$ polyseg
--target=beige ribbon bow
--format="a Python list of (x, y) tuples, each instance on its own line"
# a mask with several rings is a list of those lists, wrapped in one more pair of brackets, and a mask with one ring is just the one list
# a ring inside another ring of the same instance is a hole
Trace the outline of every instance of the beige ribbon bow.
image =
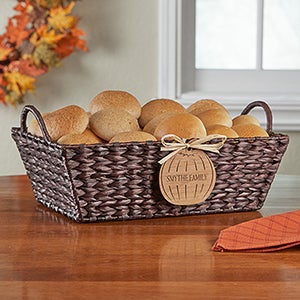
[[(205, 151), (208, 151), (220, 154), (219, 151), (223, 146), (227, 138), (226, 136), (217, 134), (210, 135), (203, 138), (197, 138), (190, 140), (184, 139), (186, 138), (181, 138), (174, 134), (167, 134), (162, 137), (161, 142), (163, 146), (160, 151), (173, 151), (160, 160), (159, 163), (162, 164), (175, 155), (180, 151), (184, 149), (197, 149)], [(214, 139), (221, 139), (221, 141), (214, 144), (205, 144)]]

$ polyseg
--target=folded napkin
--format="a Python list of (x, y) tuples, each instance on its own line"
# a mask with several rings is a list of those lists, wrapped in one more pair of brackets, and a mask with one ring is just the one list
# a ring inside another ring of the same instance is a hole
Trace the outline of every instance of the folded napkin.
[(211, 250), (218, 251), (232, 251), (255, 252), (269, 252), (283, 249), (298, 245), (300, 244), (300, 210), (290, 212), (266, 217), (245, 222), (228, 228), (221, 231), (218, 239), (213, 246)]

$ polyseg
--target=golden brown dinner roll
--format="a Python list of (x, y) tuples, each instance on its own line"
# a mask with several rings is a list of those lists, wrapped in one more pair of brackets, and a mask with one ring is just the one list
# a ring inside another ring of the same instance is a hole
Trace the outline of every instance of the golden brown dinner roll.
[(107, 90), (100, 93), (95, 96), (91, 101), (89, 107), (90, 112), (93, 114), (98, 111), (105, 109), (115, 108), (122, 109), (126, 110), (136, 118), (140, 117), (141, 110), (141, 106), (138, 100), (133, 95), (128, 92), (124, 91), (111, 90)]
[(213, 125), (206, 128), (207, 134), (208, 135), (217, 134), (224, 135), (228, 138), (235, 138), (239, 137), (237, 133), (231, 128), (223, 125), (215, 124), (217, 125)]
[(252, 115), (240, 115), (232, 119), (233, 126), (243, 124), (254, 124), (260, 126), (260, 123), (257, 118)]
[[(46, 114), (44, 114), (43, 119), (47, 129), (52, 141), (56, 141), (64, 135), (72, 133), (80, 134), (86, 129), (89, 122), (88, 116), (84, 109), (76, 105), (70, 105)], [(35, 127), (34, 124), (31, 130), (35, 130), (32, 133), (38, 136), (42, 136), (41, 130), (39, 126)]]
[(103, 143), (105, 142), (96, 135), (89, 129), (87, 129), (81, 134), (68, 134), (61, 137), (57, 142), (60, 144), (90, 144)]
[(147, 123), (143, 129), (144, 132), (147, 132), (153, 135), (156, 128), (161, 121), (170, 116), (175, 115), (177, 114), (175, 113), (164, 113), (155, 117)]
[(206, 136), (206, 130), (201, 120), (195, 116), (191, 114), (187, 113), (179, 113), (181, 114), (176, 114), (165, 119), (161, 121), (157, 127), (154, 132), (154, 136), (159, 140), (166, 134), (174, 134), (182, 138), (187, 138), (185, 139), (202, 137)]
[(90, 127), (93, 132), (98, 136), (103, 139), (109, 141), (112, 137), (121, 132), (137, 131), (140, 130), (137, 119), (131, 114), (127, 111), (122, 109), (103, 109), (93, 114), (90, 118)]
[(131, 132), (124, 132), (116, 134), (109, 142), (109, 143), (120, 142), (139, 142), (152, 141), (156, 141), (156, 138), (152, 135), (146, 132), (140, 131), (133, 131)]
[(161, 114), (168, 112), (178, 113), (182, 113), (186, 111), (184, 107), (179, 103), (174, 100), (168, 99), (154, 99), (143, 105), (141, 110), (141, 114), (139, 119), (139, 123), (142, 128), (151, 120), (155, 117)]
[(234, 131), (236, 131), (240, 138), (241, 137), (267, 137), (269, 136), (267, 132), (261, 127), (255, 124), (241, 124), (232, 127)]
[(214, 109), (225, 109), (225, 107), (223, 105), (216, 101), (211, 99), (202, 99), (197, 101), (192, 104), (187, 108), (187, 112), (195, 114), (193, 112), (195, 109), (197, 114), (198, 114), (207, 110)]
[[(29, 122), (28, 129), (26, 130), (32, 134), (37, 136), (41, 136), (41, 133), (39, 125), (37, 119), (34, 118), (30, 123)], [(41, 115), (44, 120), (44, 117), (49, 113), (45, 113)]]
[(207, 110), (203, 112), (195, 114), (196, 113), (192, 113), (196, 116), (201, 120), (206, 128), (213, 125), (220, 124), (218, 125), (223, 125), (229, 127), (233, 126), (232, 125), (232, 120), (229, 114), (226, 110), (222, 109), (210, 109), (212, 110)]

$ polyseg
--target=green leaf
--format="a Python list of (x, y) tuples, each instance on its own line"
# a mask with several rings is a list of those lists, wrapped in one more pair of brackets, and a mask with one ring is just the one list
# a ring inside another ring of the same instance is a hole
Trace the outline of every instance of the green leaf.
[(39, 67), (43, 66), (41, 65), (45, 65), (48, 67), (54, 67), (59, 65), (60, 64), (60, 60), (58, 55), (48, 44), (44, 43), (42, 43), (36, 47), (32, 55), (33, 63)]

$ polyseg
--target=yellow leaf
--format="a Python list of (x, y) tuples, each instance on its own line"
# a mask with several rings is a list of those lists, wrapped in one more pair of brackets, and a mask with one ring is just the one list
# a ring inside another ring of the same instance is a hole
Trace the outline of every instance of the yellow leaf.
[(22, 74), (18, 72), (4, 72), (3, 76), (7, 82), (7, 90), (12, 91), (16, 93), (20, 96), (24, 94), (28, 91), (29, 92), (33, 92), (35, 89), (34, 84), (36, 80), (35, 78)]
[(30, 39), (30, 41), (33, 45), (37, 46), (43, 43), (49, 44), (50, 45), (54, 45), (65, 36), (62, 34), (56, 34), (55, 30), (47, 30), (47, 26), (43, 26), (37, 30), (32, 36)]
[(0, 61), (2, 61), (6, 59), (9, 54), (13, 49), (11, 48), (4, 48), (0, 46)]
[(46, 7), (56, 7), (61, 4), (61, 0), (50, 0), (52, 1), (46, 0), (35, 0), (35, 2), (41, 6)]
[(48, 23), (50, 24), (52, 28), (56, 29), (62, 32), (68, 29), (70, 29), (76, 25), (77, 21), (76, 17), (68, 15), (71, 13), (71, 12), (75, 4), (74, 2), (70, 2), (70, 4), (64, 8), (60, 7), (54, 8), (50, 10), (50, 14), (48, 19)]

